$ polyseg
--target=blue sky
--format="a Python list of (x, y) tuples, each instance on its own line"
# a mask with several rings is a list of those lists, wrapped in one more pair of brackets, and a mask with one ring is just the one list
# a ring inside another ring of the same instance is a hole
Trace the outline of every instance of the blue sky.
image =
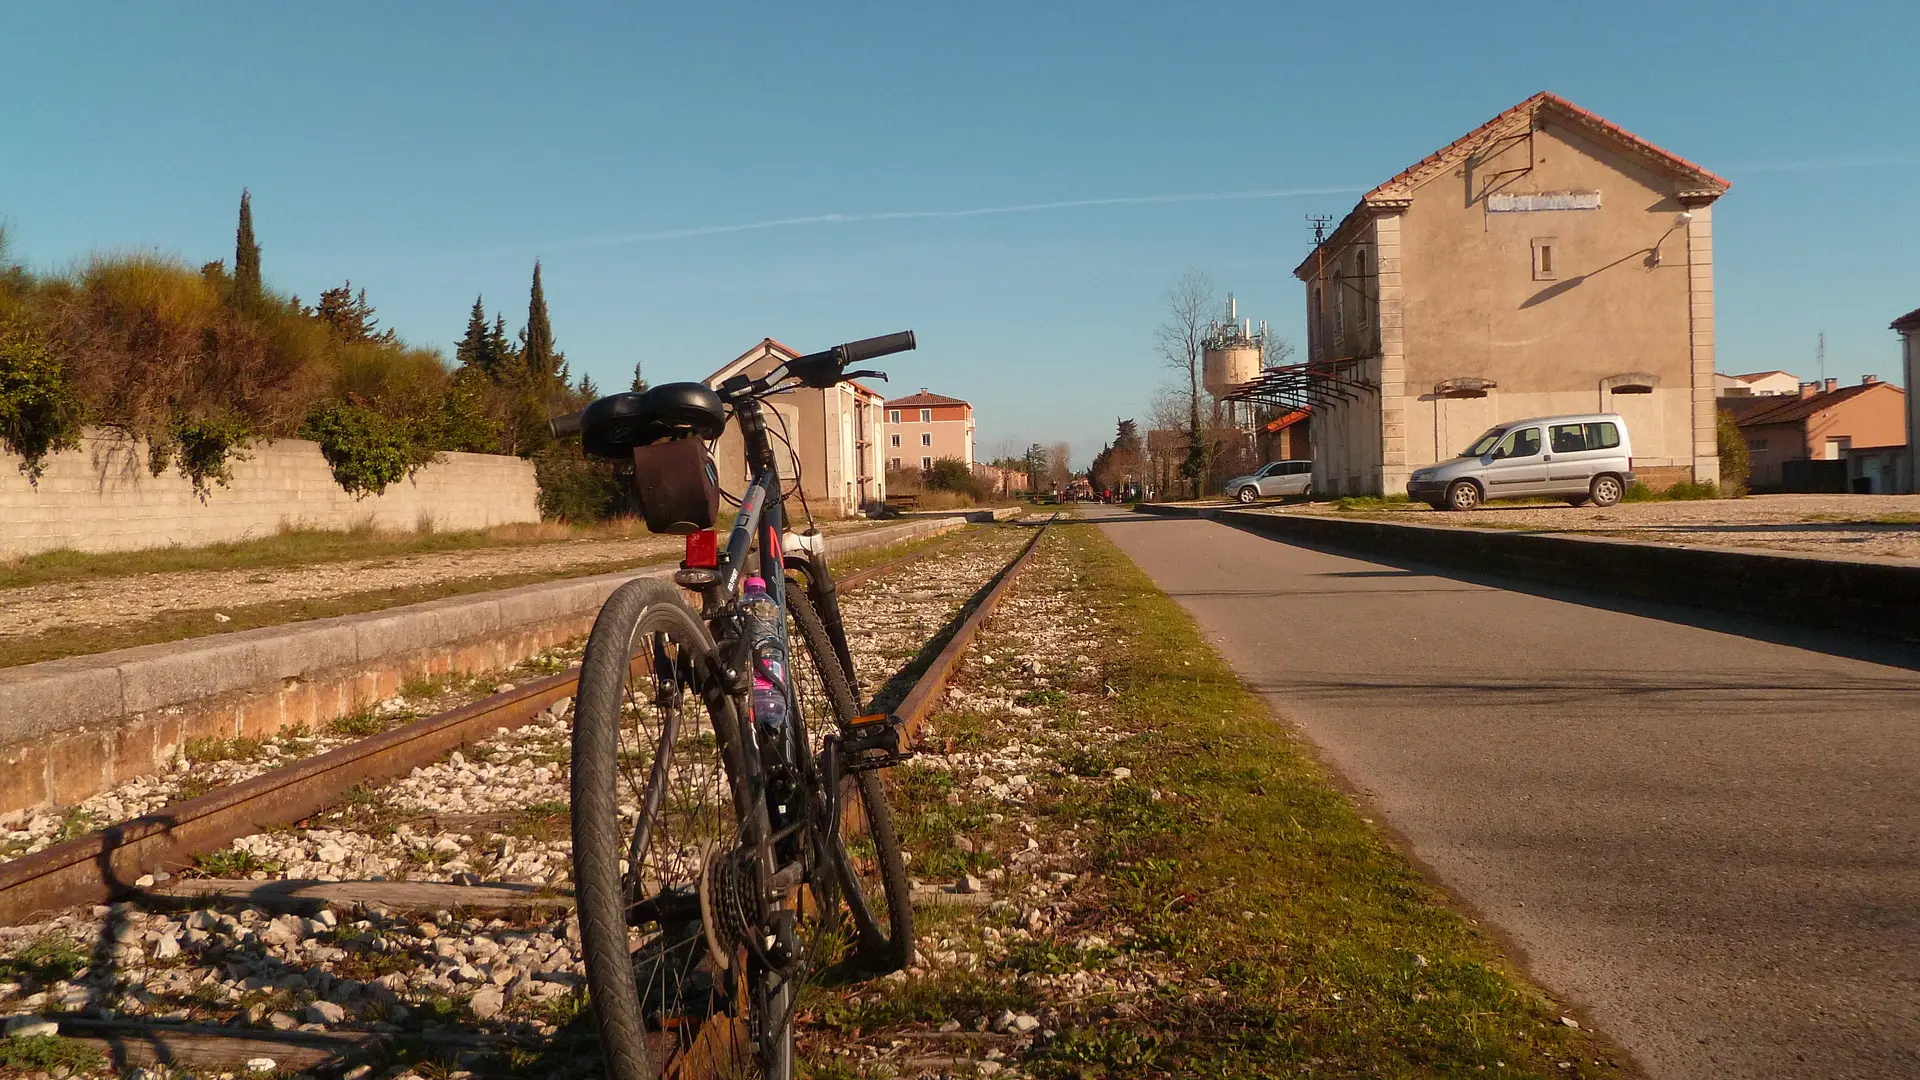
[(1900, 375), (1890, 319), (1920, 304), (1920, 86), (1912, 65), (1920, 11), (1914, 3), (1788, 4), (1428, 4), (1063, 4), (10, 4), (0, 8), (10, 95), (0, 114), (0, 210), (15, 258), (51, 270), (99, 249), (158, 248), (191, 261), (230, 257), (236, 196), (250, 186), (269, 283), (307, 298), (349, 277), (409, 341), (451, 349), (476, 293), (520, 325), (532, 260), (541, 258), (557, 338), (577, 371), (622, 385), (638, 359), (655, 380), (700, 377), (767, 335), (804, 349), (911, 326), (923, 347), (891, 362), (894, 392), (926, 387), (976, 402), (982, 453), (1064, 437), (1081, 463), (1167, 378), (1151, 351), (1165, 287), (1186, 268), (1204, 268), (1252, 314), (1297, 340), (1304, 306), (1290, 271), (1310, 245), (1304, 214), (1344, 214), (1361, 191), (1535, 91), (1547, 88), (1735, 181), (1715, 210), (1721, 369), (1787, 368), (1812, 378), (1815, 334), (1826, 332), (1829, 376)]

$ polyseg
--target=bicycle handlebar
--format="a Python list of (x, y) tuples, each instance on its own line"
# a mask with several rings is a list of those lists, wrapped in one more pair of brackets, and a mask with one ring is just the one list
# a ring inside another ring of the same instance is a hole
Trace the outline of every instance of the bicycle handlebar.
[(552, 437), (556, 439), (581, 434), (584, 409), (575, 412), (551, 418), (547, 422), (548, 429)]
[(869, 338), (844, 344), (831, 351), (838, 352), (842, 363), (849, 364), (916, 349), (916, 340), (912, 330)]
[[(914, 332), (909, 330), (854, 341), (793, 359), (786, 364), (787, 371), (806, 385), (818, 388), (830, 387), (851, 376), (884, 375), (877, 372), (846, 372), (846, 367), (852, 364), (896, 353), (914, 350), (917, 346)], [(548, 419), (546, 427), (555, 439), (581, 434), (583, 410)], [(765, 391), (769, 384), (767, 378), (753, 383), (742, 375), (718, 388), (725, 399), (729, 393), (751, 394)]]

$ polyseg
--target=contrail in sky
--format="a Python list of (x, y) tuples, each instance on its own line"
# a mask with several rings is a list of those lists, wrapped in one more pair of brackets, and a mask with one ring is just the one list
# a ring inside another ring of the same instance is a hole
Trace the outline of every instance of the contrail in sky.
[(613, 235), (568, 241), (556, 246), (562, 249), (582, 249), (665, 241), (713, 235), (823, 224), (844, 224), (923, 219), (943, 219), (1031, 213), (1067, 209), (1118, 206), (1256, 200), (1357, 193), (1367, 189), (1356, 187), (1330, 187), (1325, 188), (1135, 196), (1072, 200), (947, 210), (918, 210), (865, 213), (828, 213), (754, 222), (684, 228)]
[(1845, 170), (1849, 169), (1908, 165), (1920, 163), (1920, 159), (1913, 156), (1841, 159), (1828, 159), (1763, 163), (1725, 168), (1724, 172), (1736, 174), (1743, 173), (1773, 173)]

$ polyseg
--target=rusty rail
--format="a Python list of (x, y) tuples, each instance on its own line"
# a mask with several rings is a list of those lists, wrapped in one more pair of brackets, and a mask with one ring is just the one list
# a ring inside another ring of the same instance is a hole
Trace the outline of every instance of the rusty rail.
[[(579, 676), (576, 667), (300, 762), (0, 864), (0, 925), (17, 925), (66, 907), (103, 901), (130, 893), (140, 875), (186, 865), (191, 859), (265, 827), (296, 822), (335, 804), (340, 794), (357, 785), (394, 779), (502, 728), (523, 726), (556, 700), (574, 695)], [(930, 552), (916, 552), (849, 577), (848, 590), (927, 556)]]
[[(522, 725), (577, 688), (578, 669), (538, 680), (225, 788), (0, 865), (0, 926), (29, 921), (42, 913), (131, 893), (140, 874), (175, 866), (266, 826), (299, 821), (335, 803), (341, 793), (357, 785), (397, 778), (501, 727)], [(1058, 514), (1041, 525), (1019, 554), (992, 580), (896, 710), (915, 733), (931, 713), (963, 656), (1025, 567)], [(738, 1024), (709, 1024), (667, 1068), (666, 1075), (693, 1080), (715, 1075), (715, 1061), (727, 1056), (717, 1043), (737, 1043), (743, 1033)], [(945, 544), (849, 576), (840, 587), (850, 589), (938, 552)], [(305, 1055), (364, 1052), (357, 1039), (301, 1047)], [(185, 1059), (185, 1043), (146, 1054), (158, 1062)], [(224, 1043), (210, 1054), (231, 1056)]]
[[(966, 651), (1028, 563), (1048, 529), (1060, 516), (1057, 512), (1038, 528), (1033, 537), (1022, 550), (992, 581), (894, 712), (905, 721), (910, 735), (914, 735), (931, 714)], [(705, 1025), (687, 1048), (668, 1062), (662, 1074), (678, 1080), (707, 1080), (721, 1076), (719, 1064), (732, 1058), (720, 1048), (738, 1046), (743, 1036), (743, 1023), (730, 1017)]]
[(997, 607), (1003, 596), (1022, 572), (1039, 543), (1058, 516), (1057, 512), (1040, 526), (1021, 553), (1005, 568), (954, 632), (946, 645), (894, 711), (905, 721), (910, 734), (915, 734), (939, 700), (965, 652)]
[(571, 695), (577, 683), (577, 671), (550, 676), (218, 790), (0, 864), (0, 924), (11, 925), (31, 921), (39, 913), (105, 900), (129, 891), (140, 875), (176, 866), (266, 826), (299, 821), (337, 802), (340, 794), (357, 785), (399, 777), (501, 727), (522, 726), (555, 701)]

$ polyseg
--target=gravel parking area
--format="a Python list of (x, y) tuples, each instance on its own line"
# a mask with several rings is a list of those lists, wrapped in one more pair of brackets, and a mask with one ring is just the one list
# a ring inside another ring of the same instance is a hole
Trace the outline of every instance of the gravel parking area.
[[(419, 587), (450, 581), (546, 574), (609, 571), (678, 554), (684, 545), (681, 537), (644, 535), (628, 539), (581, 539), (565, 542), (497, 547), (236, 571), (186, 571), (51, 583), (0, 590), (0, 637), (37, 634), (56, 628), (115, 626), (142, 622), (167, 613), (223, 605), (230, 608)], [(837, 533), (869, 527), (880, 522), (854, 521), (823, 523), (822, 532)]]
[(1610, 508), (1572, 507), (1562, 504), (1500, 504), (1469, 512), (1435, 511), (1423, 504), (1392, 504), (1361, 510), (1339, 510), (1333, 502), (1269, 507), (1268, 512), (1372, 517), (1426, 524), (1590, 534), (1647, 542), (1703, 546), (1763, 548), (1838, 556), (1874, 556), (1920, 559), (1920, 495), (1836, 495), (1784, 494), (1750, 496), (1736, 500), (1715, 500), (1624, 503)]

